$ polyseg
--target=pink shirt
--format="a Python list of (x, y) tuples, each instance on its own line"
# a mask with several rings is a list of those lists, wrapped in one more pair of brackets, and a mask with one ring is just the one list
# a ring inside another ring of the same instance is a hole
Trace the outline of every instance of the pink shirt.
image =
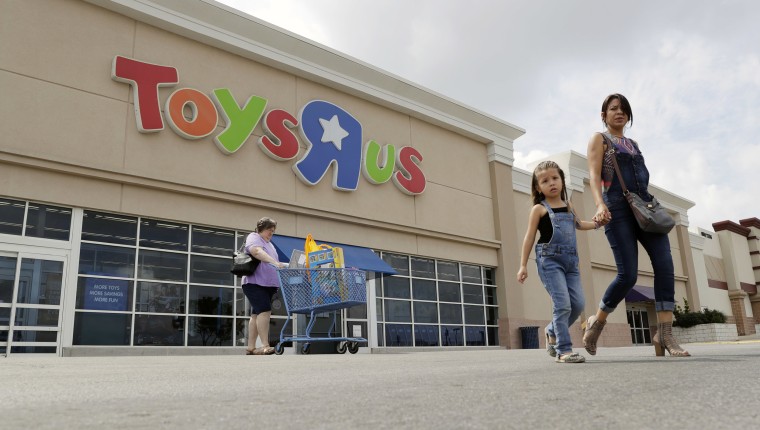
[[(265, 262), (261, 262), (252, 276), (246, 276), (242, 277), (242, 284), (250, 283), (266, 287), (279, 287), (279, 282), (276, 270), (271, 264)], [(251, 246), (263, 248), (265, 252), (275, 260), (279, 262), (276, 249), (272, 243), (266, 241), (258, 234), (254, 232), (247, 236), (245, 248), (250, 251)]]

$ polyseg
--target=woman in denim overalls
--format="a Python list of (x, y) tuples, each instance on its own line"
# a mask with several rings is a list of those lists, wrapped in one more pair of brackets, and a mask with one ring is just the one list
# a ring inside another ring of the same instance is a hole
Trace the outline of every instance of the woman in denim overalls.
[(649, 255), (654, 273), (655, 309), (657, 313), (658, 329), (653, 339), (656, 355), (663, 356), (666, 349), (672, 356), (690, 356), (688, 352), (682, 349), (672, 335), (672, 325), (674, 305), (674, 269), (668, 235), (644, 232), (637, 224), (613, 167), (612, 157), (615, 157), (628, 191), (637, 194), (645, 201), (651, 201), (652, 197), (648, 192), (649, 173), (637, 144), (623, 135), (625, 126), (632, 121), (632, 111), (628, 101), (622, 94), (612, 94), (606, 98), (602, 106), (601, 117), (607, 129), (607, 133), (597, 133), (592, 137), (588, 147), (588, 158), (591, 189), (597, 208), (594, 220), (605, 227), (605, 232), (616, 262), (617, 276), (608, 287), (600, 303), (597, 313), (588, 319), (583, 339), (586, 350), (592, 355), (596, 354), (596, 345), (609, 313), (613, 312), (636, 283), (638, 272), (638, 242), (642, 245)]
[(532, 198), (534, 205), (530, 212), (528, 226), (523, 243), (520, 268), (517, 275), (518, 282), (523, 283), (527, 277), (527, 261), (538, 230), (542, 234), (535, 247), (537, 267), (540, 279), (552, 299), (553, 311), (552, 320), (545, 329), (547, 350), (551, 356), (556, 356), (556, 361), (566, 363), (581, 363), (585, 361), (584, 357), (572, 351), (572, 344), (569, 328), (578, 318), (584, 309), (585, 301), (580, 279), (575, 229), (586, 230), (599, 227), (597, 223), (578, 220), (567, 202), (567, 194), (563, 172), (555, 162), (546, 161), (539, 164), (533, 172), (532, 187)]

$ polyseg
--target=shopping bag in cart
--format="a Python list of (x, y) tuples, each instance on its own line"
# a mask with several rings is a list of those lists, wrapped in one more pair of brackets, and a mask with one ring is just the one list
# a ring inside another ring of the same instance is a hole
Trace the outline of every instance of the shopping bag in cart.
[[(325, 244), (317, 244), (312, 235), (308, 234), (305, 241), (304, 249), (306, 260), (306, 268), (319, 267), (323, 264), (326, 264), (325, 260), (328, 258), (328, 252), (332, 247)], [(332, 254), (329, 252), (329, 259), (332, 260)]]
[(344, 267), (343, 258), (343, 250), (339, 247), (335, 247), (325, 244), (317, 244), (310, 233), (306, 238), (304, 248), (307, 268), (314, 268), (318, 267), (323, 268), (340, 268)]

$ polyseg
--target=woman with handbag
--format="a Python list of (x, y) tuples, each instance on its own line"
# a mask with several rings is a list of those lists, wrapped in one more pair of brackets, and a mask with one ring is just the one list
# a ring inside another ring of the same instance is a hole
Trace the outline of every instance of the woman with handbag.
[(598, 339), (606, 323), (607, 316), (615, 310), (635, 284), (638, 273), (638, 243), (642, 244), (649, 256), (653, 267), (655, 304), (658, 326), (652, 341), (657, 356), (663, 356), (666, 349), (671, 356), (684, 357), (691, 355), (681, 348), (672, 334), (672, 326), (674, 305), (674, 269), (669, 240), (667, 233), (672, 225), (652, 229), (645, 223), (636, 219), (641, 216), (641, 205), (659, 209), (659, 204), (648, 191), (649, 174), (643, 157), (636, 142), (624, 136), (624, 128), (633, 121), (630, 102), (622, 94), (610, 94), (602, 103), (601, 118), (606, 128), (606, 133), (594, 133), (588, 145), (588, 159), (591, 189), (596, 206), (596, 211), (593, 220), (605, 226), (605, 233), (616, 261), (617, 275), (605, 291), (596, 314), (588, 318), (583, 338), (584, 346), (589, 354), (595, 355)]
[[(269, 345), (269, 331), (272, 299), (279, 285), (276, 267), (287, 267), (286, 263), (279, 263), (277, 251), (271, 241), (277, 225), (276, 221), (265, 217), (257, 222), (256, 231), (249, 234), (246, 240), (245, 247), (252, 257), (269, 264), (259, 264), (252, 275), (242, 277), (242, 289), (251, 306), (251, 317), (249, 323), (248, 348), (246, 350), (246, 355), (269, 355), (274, 353), (274, 348)], [(257, 336), (261, 342), (261, 347), (255, 348)]]

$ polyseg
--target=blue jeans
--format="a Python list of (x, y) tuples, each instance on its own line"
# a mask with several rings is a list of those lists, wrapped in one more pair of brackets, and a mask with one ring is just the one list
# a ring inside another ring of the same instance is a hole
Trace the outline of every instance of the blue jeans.
[(605, 226), (605, 232), (616, 262), (618, 274), (605, 292), (599, 306), (602, 311), (611, 313), (630, 291), (637, 281), (638, 269), (638, 243), (642, 244), (649, 256), (653, 267), (654, 279), (655, 311), (674, 311), (674, 269), (668, 235), (644, 232), (639, 227), (626, 200), (622, 199), (614, 202), (610, 202), (608, 208), (612, 215), (611, 222)]
[(578, 319), (585, 306), (585, 300), (580, 278), (577, 252), (574, 247), (569, 247), (546, 244), (539, 250), (542, 245), (538, 244), (536, 254), (538, 273), (545, 288), (551, 297), (553, 305), (553, 316), (552, 321), (546, 329), (547, 333), (557, 339), (556, 349), (559, 354), (566, 354), (572, 352), (572, 343), (569, 331), (569, 327)]

